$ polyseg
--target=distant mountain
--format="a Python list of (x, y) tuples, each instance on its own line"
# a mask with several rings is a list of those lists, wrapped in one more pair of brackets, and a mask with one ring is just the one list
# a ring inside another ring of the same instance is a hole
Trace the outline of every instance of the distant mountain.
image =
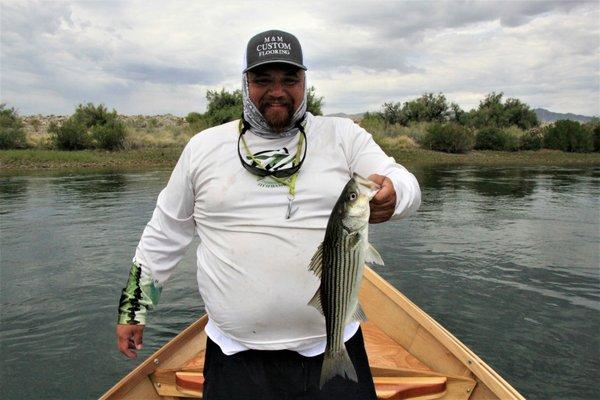
[(336, 117), (349, 118), (355, 121), (358, 120), (360, 120), (364, 114), (364, 113), (349, 114), (343, 113), (335, 113), (331, 114), (327, 114), (326, 116)]
[(577, 121), (584, 123), (589, 121), (593, 119), (593, 117), (581, 115), (570, 113), (557, 113), (541, 108), (535, 108), (534, 111), (540, 121), (545, 122), (552, 122), (565, 119)]
[[(546, 109), (540, 108), (535, 108), (534, 111), (541, 122), (546, 122), (550, 123), (558, 120), (567, 119), (577, 121), (584, 123), (590, 121), (595, 117), (581, 115), (570, 113), (558, 113), (550, 111)], [(327, 116), (339, 117), (352, 119), (356, 121), (361, 119), (364, 113), (348, 114), (341, 112), (339, 113), (327, 114)]]

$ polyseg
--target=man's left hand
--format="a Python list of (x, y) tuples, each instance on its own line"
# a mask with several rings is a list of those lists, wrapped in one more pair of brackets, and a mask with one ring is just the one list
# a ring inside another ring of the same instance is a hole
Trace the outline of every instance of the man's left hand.
[(395, 211), (396, 203), (396, 193), (391, 180), (384, 176), (376, 174), (368, 176), (368, 179), (380, 185), (381, 188), (370, 202), (370, 214), (369, 223), (380, 223), (389, 220)]

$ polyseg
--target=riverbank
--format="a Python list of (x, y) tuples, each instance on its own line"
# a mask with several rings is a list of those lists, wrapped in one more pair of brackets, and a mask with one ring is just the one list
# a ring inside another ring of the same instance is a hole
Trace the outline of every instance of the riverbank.
[(0, 168), (8, 170), (37, 170), (60, 169), (83, 169), (88, 168), (92, 169), (105, 168), (134, 169), (147, 169), (174, 166), (182, 150), (182, 147), (167, 147), (163, 148), (153, 148), (117, 151), (113, 152), (98, 150), (65, 151), (29, 149), (23, 150), (0, 150)]
[[(112, 152), (96, 150), (68, 151), (46, 150), (0, 150), (0, 169), (5, 170), (30, 170), (104, 168), (133, 169), (169, 168), (174, 166), (183, 148), (176, 146), (172, 147), (139, 149)], [(600, 153), (568, 153), (560, 151), (550, 150), (511, 152), (485, 151), (474, 151), (464, 154), (452, 154), (416, 148), (412, 149), (383, 148), (386, 152), (400, 163), (408, 167), (434, 165), (471, 165), (494, 166), (587, 166), (600, 165)]]

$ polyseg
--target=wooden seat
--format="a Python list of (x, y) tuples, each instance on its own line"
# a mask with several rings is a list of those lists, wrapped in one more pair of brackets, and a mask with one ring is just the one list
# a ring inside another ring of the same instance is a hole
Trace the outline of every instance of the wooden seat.
[[(366, 321), (361, 325), (370, 364), (374, 371), (395, 369), (400, 374), (404, 374), (404, 370), (416, 371), (422, 375), (432, 371), (427, 366), (413, 356), (405, 349), (390, 338), (375, 325)], [(428, 376), (378, 376), (374, 375), (374, 382), (378, 398), (383, 400), (426, 399), (435, 399), (443, 396), (446, 390), (447, 378), (435, 374)], [(201, 350), (186, 362), (178, 370), (164, 371), (156, 370), (155, 378), (162, 382), (160, 388), (172, 396), (201, 397), (204, 383), (203, 371), (205, 350)]]
[(378, 400), (392, 400), (419, 399), (434, 399), (442, 397), (446, 391), (447, 378), (443, 377), (373, 377)]
[[(443, 395), (446, 390), (446, 377), (373, 377), (378, 399), (383, 400), (399, 400), (421, 398), (424, 396), (429, 399), (434, 399)], [(190, 372), (180, 371), (175, 373), (175, 380), (176, 390), (187, 396), (196, 396), (200, 397), (203, 390), (204, 378), (202, 372)]]
[(205, 379), (202, 372), (189, 372), (182, 371), (178, 372), (175, 372), (175, 382), (177, 390), (187, 395), (194, 394), (201, 396)]

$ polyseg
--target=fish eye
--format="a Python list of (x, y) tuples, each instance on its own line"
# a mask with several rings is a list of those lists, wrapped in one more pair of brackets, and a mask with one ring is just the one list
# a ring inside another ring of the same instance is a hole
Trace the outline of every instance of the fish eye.
[(351, 192), (349, 196), (349, 199), (352, 201), (356, 199), (357, 198), (357, 194), (355, 192)]

